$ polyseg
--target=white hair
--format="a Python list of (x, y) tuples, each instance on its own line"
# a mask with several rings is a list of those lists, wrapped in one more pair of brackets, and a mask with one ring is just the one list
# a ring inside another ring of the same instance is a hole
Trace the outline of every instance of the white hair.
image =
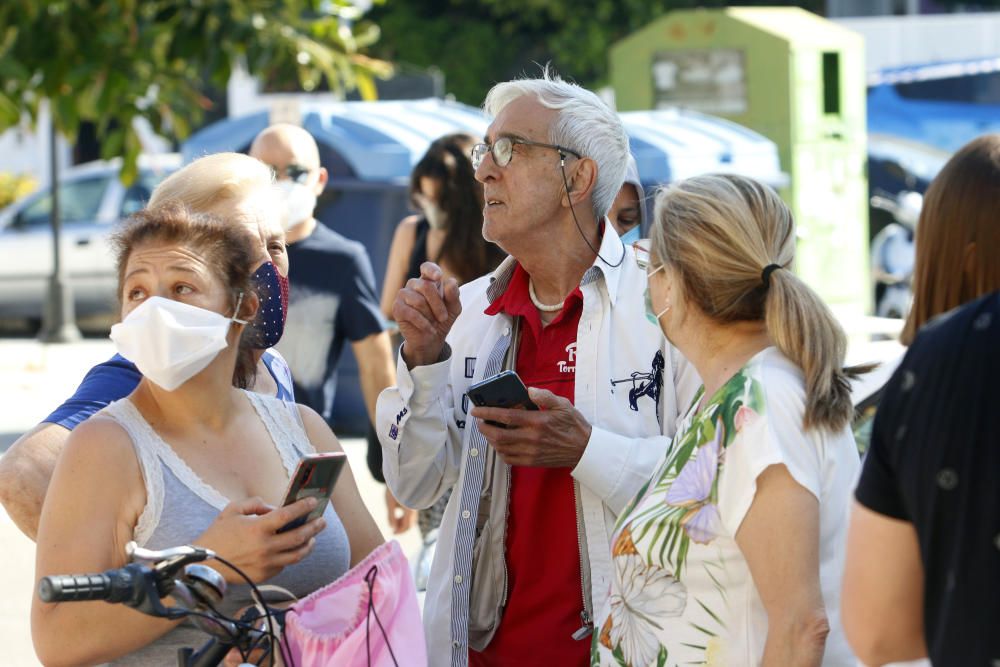
[(628, 136), (618, 115), (594, 93), (577, 85), (563, 80), (546, 66), (543, 70), (541, 78), (513, 80), (496, 84), (488, 93), (483, 105), (484, 111), (494, 117), (511, 102), (525, 95), (533, 95), (542, 106), (558, 111), (556, 119), (550, 127), (548, 141), (573, 150), (582, 156), (592, 158), (597, 166), (597, 180), (592, 195), (592, 205), (595, 217), (601, 219), (607, 214), (623, 184), (630, 152)]

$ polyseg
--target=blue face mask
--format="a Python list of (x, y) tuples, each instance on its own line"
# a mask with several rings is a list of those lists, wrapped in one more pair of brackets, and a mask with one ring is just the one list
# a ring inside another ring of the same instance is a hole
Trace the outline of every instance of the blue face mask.
[(252, 274), (251, 281), (260, 299), (260, 306), (248, 334), (254, 348), (265, 349), (275, 346), (282, 337), (287, 314), (288, 294), (288, 279), (280, 274), (273, 262), (265, 262)]
[(638, 224), (620, 236), (621, 241), (627, 246), (641, 239), (641, 232), (640, 227), (642, 226)]

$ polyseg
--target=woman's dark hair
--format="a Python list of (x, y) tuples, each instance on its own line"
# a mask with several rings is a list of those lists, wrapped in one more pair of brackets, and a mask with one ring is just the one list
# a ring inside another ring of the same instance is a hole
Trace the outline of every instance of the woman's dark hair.
[(997, 255), (1000, 241), (1000, 134), (987, 134), (972, 140), (955, 153), (930, 184), (924, 199), (916, 231), (916, 252), (913, 281), (913, 303), (900, 338), (904, 345), (910, 345), (922, 325), (934, 317), (985, 294), (1000, 289), (1000, 260)]
[[(191, 212), (185, 205), (169, 202), (152, 209), (146, 209), (133, 214), (111, 238), (117, 261), (119, 302), (123, 297), (125, 271), (132, 252), (140, 246), (151, 243), (184, 245), (203, 257), (206, 264), (224, 284), (230, 293), (231, 308), (235, 308), (241, 294), (251, 294), (251, 265), (255, 257), (254, 239), (246, 228), (229, 224), (214, 215)], [(233, 385), (242, 389), (252, 386), (257, 370), (249, 337), (250, 327), (246, 327), (240, 340), (233, 380)], [(244, 297), (238, 317), (243, 319), (249, 318), (249, 303)]]
[(494, 270), (505, 256), (502, 250), (482, 237), (484, 197), (482, 185), (475, 178), (470, 156), (472, 146), (478, 141), (469, 134), (457, 133), (443, 136), (433, 142), (411, 173), (409, 192), (411, 203), (419, 209), (415, 195), (421, 192), (421, 178), (431, 178), (440, 184), (437, 200), (438, 206), (446, 213), (447, 232), (438, 257), (428, 258), (436, 262), (444, 261), (462, 284)]

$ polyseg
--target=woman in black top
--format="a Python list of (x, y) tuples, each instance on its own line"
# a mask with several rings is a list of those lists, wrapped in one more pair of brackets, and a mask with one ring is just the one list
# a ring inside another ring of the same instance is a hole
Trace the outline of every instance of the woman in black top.
[[(419, 277), (421, 263), (432, 261), (440, 265), (447, 277), (455, 277), (460, 284), (473, 280), (494, 270), (506, 255), (497, 246), (484, 240), (482, 233), (484, 200), (482, 184), (476, 180), (470, 157), (471, 150), (477, 139), (469, 134), (450, 134), (435, 140), (411, 173), (409, 192), (411, 204), (420, 212), (402, 220), (398, 225), (393, 238), (383, 284), (381, 307), (385, 316), (391, 320), (393, 300), (409, 279)], [(402, 510), (387, 491), (390, 523), (396, 532), (404, 532), (412, 523), (413, 515)], [(420, 531), (425, 534), (437, 526), (448, 498), (448, 493), (434, 507), (420, 513)], [(369, 464), (374, 465), (373, 449), (378, 450), (377, 468), (381, 468), (381, 451), (377, 444), (369, 449)]]
[(468, 134), (450, 134), (435, 140), (411, 173), (409, 193), (411, 202), (420, 213), (403, 219), (398, 225), (392, 242), (384, 280), (381, 303), (383, 312), (390, 320), (393, 299), (408, 279), (418, 277), (420, 265), (425, 261), (432, 261), (440, 265), (448, 277), (454, 277), (462, 284), (490, 272), (498, 266), (505, 254), (496, 246), (482, 238), (483, 205), (483, 186), (476, 180), (469, 156), (476, 139)]
[(875, 665), (929, 656), (934, 665), (1000, 665), (998, 586), (1000, 582), (1000, 499), (996, 489), (1000, 427), (997, 420), (997, 380), (1000, 344), (1000, 314), (997, 297), (979, 298), (1000, 288), (1000, 133), (978, 137), (958, 151), (929, 185), (917, 227), (913, 306), (900, 339), (912, 347), (887, 386), (875, 419), (871, 447), (863, 466), (849, 535), (842, 601), (843, 623), (853, 649), (862, 663)]

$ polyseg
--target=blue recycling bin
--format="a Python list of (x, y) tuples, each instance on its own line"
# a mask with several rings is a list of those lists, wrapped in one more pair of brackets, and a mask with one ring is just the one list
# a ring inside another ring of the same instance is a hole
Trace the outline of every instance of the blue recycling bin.
[[(369, 253), (380, 290), (392, 238), (397, 222), (410, 213), (407, 191), (409, 174), (434, 139), (451, 132), (466, 132), (483, 137), (490, 120), (479, 108), (437, 99), (369, 102), (304, 102), (301, 106), (302, 125), (317, 141), (322, 163), (331, 177), (317, 204), (317, 219), (347, 237), (360, 241)], [(622, 112), (645, 188), (703, 173), (725, 171), (756, 177), (778, 188), (788, 180), (781, 170), (775, 143), (735, 123), (700, 113), (679, 111)], [(181, 147), (185, 162), (219, 151), (247, 152), (254, 137), (269, 124), (267, 112), (221, 120), (196, 133)], [(356, 362), (348, 346), (340, 363), (334, 417), (338, 433), (361, 433), (367, 429), (366, 411), (360, 389)]]

